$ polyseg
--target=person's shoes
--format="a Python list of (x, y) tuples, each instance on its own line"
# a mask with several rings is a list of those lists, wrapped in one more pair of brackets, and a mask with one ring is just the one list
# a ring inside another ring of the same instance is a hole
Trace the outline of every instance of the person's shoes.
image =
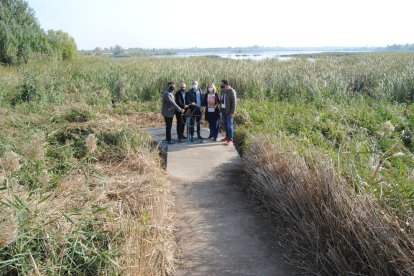
[(228, 140), (228, 138), (226, 137), (223, 138), (219, 141), (223, 142), (227, 142)]
[(187, 139), (187, 137), (183, 135), (180, 137), (183, 139)]
[(209, 139), (213, 138), (212, 134), (211, 136), (210, 134), (207, 139)]
[(216, 138), (212, 139), (216, 142), (219, 140)]
[(233, 141), (229, 140), (225, 143), (226, 146), (233, 145)]
[(168, 146), (169, 145), (176, 144), (176, 142), (174, 141), (167, 141)]
[(204, 139), (201, 135), (197, 135), (197, 138), (200, 139)]

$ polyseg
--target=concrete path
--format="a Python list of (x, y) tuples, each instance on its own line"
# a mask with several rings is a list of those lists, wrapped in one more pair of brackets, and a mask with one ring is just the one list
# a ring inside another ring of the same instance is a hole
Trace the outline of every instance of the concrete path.
[[(173, 191), (175, 195), (175, 209), (177, 216), (175, 227), (179, 246), (182, 251), (182, 262), (175, 274), (180, 275), (293, 275), (293, 271), (283, 260), (283, 249), (276, 245), (270, 225), (255, 209), (247, 197), (237, 186), (240, 182), (242, 176), (239, 156), (233, 146), (225, 146), (224, 143), (205, 140), (202, 144), (198, 140), (191, 144), (185, 143), (168, 146), (167, 172), (173, 177)], [(147, 130), (159, 139), (164, 138), (163, 134), (164, 128)], [(207, 130), (203, 130), (204, 137), (208, 136)]]

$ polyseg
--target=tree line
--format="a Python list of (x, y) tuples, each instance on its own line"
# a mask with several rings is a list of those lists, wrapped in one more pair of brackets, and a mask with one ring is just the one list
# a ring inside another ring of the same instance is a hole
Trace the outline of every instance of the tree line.
[(77, 54), (77, 47), (73, 38), (66, 32), (59, 30), (49, 30), (46, 32), (41, 28), (33, 10), (29, 6), (27, 2), (23, 0), (0, 0), (0, 63), (7, 64), (16, 64), (21, 62), (25, 62), (29, 59), (35, 56), (48, 56), (62, 60), (69, 60), (74, 58)]
[(406, 45), (398, 44), (392, 44), (394, 45), (389, 45), (383, 50), (390, 51), (414, 51), (414, 44), (404, 44)]

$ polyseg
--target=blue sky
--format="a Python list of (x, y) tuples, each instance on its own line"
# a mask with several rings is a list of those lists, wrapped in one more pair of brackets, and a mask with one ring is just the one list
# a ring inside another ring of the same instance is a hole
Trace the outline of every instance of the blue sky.
[(392, 44), (414, 43), (414, 31), (412, 20), (412, 12), (414, 5), (412, 0), (375, 1), (371, 0), (291, 0), (282, 1), (262, 0), (210, 0), (206, 1), (188, 0), (39, 0), (28, 0), (29, 4), (34, 10), (43, 29), (64, 30), (74, 37), (79, 49), (93, 49), (97, 47), (109, 47), (118, 44), (125, 48), (135, 47), (152, 48), (222, 47), (233, 46), (280, 46), (295, 47), (318, 46), (384, 46)]

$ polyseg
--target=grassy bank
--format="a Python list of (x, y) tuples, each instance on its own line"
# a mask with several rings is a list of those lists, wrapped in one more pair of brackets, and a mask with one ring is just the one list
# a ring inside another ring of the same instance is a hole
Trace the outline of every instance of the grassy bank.
[(343, 104), (329, 100), (315, 103), (302, 101), (292, 102), (263, 102), (241, 101), (236, 138), (243, 154), (243, 165), (251, 179), (245, 188), (261, 201), (268, 213), (287, 229), (285, 239), (292, 249), (291, 258), (300, 266), (323, 275), (356, 273), (362, 275), (411, 275), (413, 271), (414, 228), (413, 211), (413, 160), (411, 144), (406, 141), (405, 131), (411, 128), (412, 106), (361, 98), (354, 102)]

